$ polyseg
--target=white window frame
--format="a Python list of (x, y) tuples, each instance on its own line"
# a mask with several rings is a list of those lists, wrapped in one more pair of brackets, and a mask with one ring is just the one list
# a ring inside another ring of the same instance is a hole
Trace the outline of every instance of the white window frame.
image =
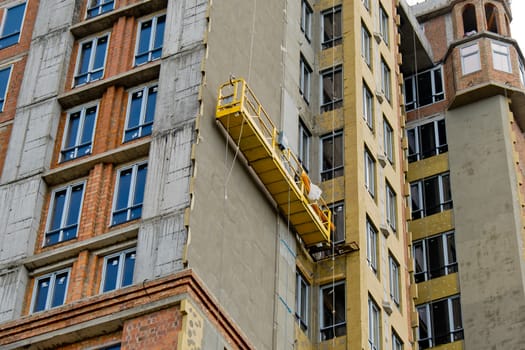
[(381, 311), (379, 307), (375, 301), (369, 296), (368, 303), (368, 315), (369, 329), (368, 340), (369, 346), (371, 350), (379, 350), (381, 347), (380, 343), (381, 341)]
[(368, 88), (367, 84), (363, 81), (362, 95), (363, 111), (363, 118), (368, 126), (373, 132), (374, 128), (374, 117), (373, 119), (374, 108), (373, 103), (374, 105), (374, 99), (371, 90)]
[[(105, 293), (120, 289), (127, 286), (122, 286), (124, 269), (125, 258), (128, 253), (135, 253), (134, 264), (136, 263), (136, 246), (113, 254), (108, 255), (104, 257), (103, 266), (103, 271), (102, 273), (99, 293)], [(117, 275), (116, 279), (115, 288), (107, 291), (104, 291), (108, 260), (119, 256)]]
[[(331, 329), (335, 330), (337, 328), (342, 326), (346, 327), (346, 308), (347, 304), (346, 297), (347, 292), (346, 288), (346, 284), (344, 280), (340, 281), (330, 284), (321, 286), (319, 296), (320, 301), (319, 304), (320, 308), (319, 315), (320, 318), (319, 323), (319, 332), (321, 337), (321, 341), (330, 339), (334, 338), (323, 339), (322, 335), (323, 331)], [(344, 294), (343, 292), (344, 304), (345, 306), (343, 311), (344, 321), (335, 324), (335, 316), (334, 319), (334, 324), (328, 325), (323, 325), (324, 315), (324, 306), (322, 301), (323, 295), (323, 291), (326, 289), (334, 289), (340, 285), (344, 285)], [(345, 332), (346, 335), (346, 329)], [(334, 335), (335, 338), (335, 332)]]
[[(2, 21), (0, 29), (0, 41), (5, 38), (16, 35), (18, 36), (17, 42), (3, 47), (0, 47), (0, 50), (17, 44), (20, 42), (20, 38), (22, 37), (22, 32), (24, 25), (26, 15), (27, 11), (27, 1), (21, 1), (23, 2), (18, 2), (13, 4), (12, 6), (6, 7), (3, 9), (4, 11), (2, 18)], [(23, 13), (18, 32), (7, 35), (4, 35), (5, 25), (7, 20), (7, 16), (8, 14), (10, 9), (14, 8), (23, 5), (24, 5), (24, 13)]]
[(383, 129), (384, 153), (387, 158), (391, 164), (394, 164), (394, 132), (392, 127), (383, 114)]
[(397, 226), (397, 198), (396, 194), (388, 182), (386, 182), (385, 187), (385, 209), (386, 215), (385, 215), (387, 223), (394, 232), (396, 232)]
[(366, 64), (370, 67), (371, 65), (371, 35), (365, 24), (362, 21), (361, 28), (361, 54)]
[[(458, 261), (453, 261), (453, 257), (450, 256), (448, 241), (450, 238), (454, 243), (454, 250), (455, 248), (455, 231), (449, 231), (447, 232), (417, 240), (412, 242), (412, 252), (414, 259), (414, 277), (417, 283), (428, 281), (434, 278), (438, 278), (444, 276), (458, 272)], [(443, 257), (443, 266), (441, 267), (444, 273), (439, 276), (432, 277), (429, 265), (429, 255), (434, 255), (435, 253)], [(432, 239), (441, 239), (441, 243), (442, 251), (430, 251), (428, 245), (428, 241)], [(422, 271), (418, 272), (417, 269), (416, 250), (420, 245), (422, 253), (422, 266), (420, 267)], [(421, 276), (421, 279), (418, 277)]]
[[(441, 65), (439, 65), (430, 69), (423, 71), (417, 73), (404, 79), (404, 84), (405, 106), (406, 111), (408, 111), (433, 104), (445, 100), (445, 87), (443, 77), (443, 70)], [(430, 81), (432, 94), (432, 98), (430, 103), (425, 104), (421, 104), (421, 99), (419, 98), (418, 85), (416, 81), (420, 75), (427, 74), (428, 72), (430, 75)], [(441, 84), (441, 91), (437, 91), (436, 78), (437, 76)], [(412, 100), (410, 101), (407, 100), (408, 96), (407, 91), (409, 88), (412, 93)]]
[(1, 67), (0, 70), (1, 71), (9, 70), (8, 76), (6, 81), (5, 83), (4, 92), (3, 96), (0, 96), (0, 112), (4, 112), (5, 103), (7, 98), (8, 90), (9, 92), (9, 87), (13, 69), (13, 65), (10, 65), (6, 67)]
[(392, 350), (403, 350), (403, 342), (394, 330), (392, 330)]
[[(449, 185), (450, 187), (450, 176), (448, 172), (432, 176), (419, 180), (410, 183), (411, 191), (410, 198), (412, 217), (413, 221), (414, 220), (426, 217), (426, 216), (436, 214), (452, 208), (453, 204), (452, 198), (445, 200), (444, 185), (443, 187), (444, 182), (443, 178), (448, 176)], [(438, 178), (438, 186), (440, 203), (439, 206), (439, 211), (431, 214), (427, 214), (428, 208), (426, 208), (424, 194), (424, 182), (434, 178)], [(415, 211), (412, 208), (412, 202), (413, 196), (417, 196), (417, 197), (422, 208)], [(417, 216), (413, 215), (418, 212)]]
[[(67, 112), (66, 120), (60, 153), (60, 162), (74, 160), (86, 155), (92, 154), (93, 149), (93, 145), (98, 118), (99, 106), (99, 101), (95, 101), (72, 109)], [(96, 108), (95, 114), (95, 118), (91, 140), (90, 139), (91, 148), (89, 152), (83, 155), (78, 155), (78, 148), (82, 146), (80, 143), (83, 131), (84, 131), (85, 119), (87, 110), (94, 107)], [(79, 131), (77, 135), (74, 147), (73, 147), (75, 155), (72, 159), (64, 160), (64, 155), (66, 144), (67, 135), (69, 131), (70, 125), (71, 115), (80, 111), (80, 120)]]
[(381, 58), (381, 86), (382, 92), (385, 97), (387, 101), (391, 102), (391, 71), (384, 58)]
[(305, 37), (310, 43), (311, 39), (311, 30), (312, 26), (313, 10), (309, 3), (305, 0), (302, 0), (301, 11), (301, 23), (300, 27), (302, 32), (304, 33)]
[(367, 235), (367, 262), (369, 267), (370, 267), (374, 274), (378, 275), (378, 232), (374, 225), (372, 224), (371, 220), (367, 217), (366, 223)]
[[(320, 156), (319, 158), (320, 162), (319, 167), (321, 175), (322, 181), (326, 181), (343, 175), (340, 175), (335, 174), (336, 172), (340, 171), (344, 173), (344, 137), (343, 130), (338, 130), (331, 133), (324, 135), (320, 137)], [(335, 158), (335, 141), (340, 137), (341, 139), (341, 151), (340, 149), (343, 164), (333, 167), (329, 169), (324, 169), (323, 164), (323, 156), (324, 150), (323, 141), (326, 139), (333, 139), (334, 145), (334, 153), (333, 157)], [(325, 178), (324, 174), (330, 174), (329, 178)], [(333, 172), (335, 175), (332, 175)]]
[(299, 125), (298, 151), (299, 160), (307, 173), (309, 171), (310, 163), (310, 158), (309, 160), (310, 151), (311, 133), (302, 121), (300, 120)]
[[(138, 24), (137, 28), (135, 48), (134, 53), (134, 66), (138, 66), (146, 64), (153, 61), (158, 60), (162, 57), (162, 51), (164, 47), (164, 38), (166, 27), (167, 21), (167, 17), (165, 12), (163, 13), (159, 13), (149, 17), (141, 19)], [(141, 63), (137, 63), (137, 57), (139, 54), (138, 50), (140, 45), (140, 35), (143, 23), (147, 22), (151, 20), (151, 27), (152, 29), (150, 35), (148, 48), (147, 52), (140, 53), (141, 55), (148, 54), (147, 60)], [(158, 49), (154, 49), (155, 40), (157, 31), (158, 19), (164, 16), (165, 20), (162, 46), (160, 48), (161, 52), (159, 58), (152, 58), (152, 53)]]
[[(118, 169), (116, 179), (114, 192), (110, 226), (118, 225), (132, 220), (130, 216), (132, 208), (137, 206), (132, 203), (135, 194), (137, 182), (137, 174), (139, 166), (146, 164), (149, 169), (148, 161), (142, 161), (129, 166), (121, 167), (123, 168)], [(115, 224), (113, 223), (113, 219), (116, 209), (117, 202), (118, 198), (118, 193), (120, 182), (121, 173), (127, 170), (132, 168), (132, 176), (130, 182), (130, 186), (127, 207), (119, 210), (120, 211), (126, 210), (127, 215), (127, 219), (125, 221)], [(144, 204), (142, 202), (141, 206)], [(145, 187), (144, 192), (145, 194)], [(147, 173), (146, 171), (146, 177)], [(147, 181), (147, 176), (146, 180)]]
[[(32, 296), (31, 301), (30, 313), (34, 313), (41, 312), (57, 307), (64, 305), (67, 299), (67, 295), (68, 291), (71, 272), (71, 268), (66, 268), (43, 275), (38, 277), (34, 279), (34, 283)], [(62, 273), (67, 273), (65, 290), (64, 294), (64, 298), (62, 304), (52, 307), (51, 304), (56, 284), (55, 285), (57, 275), (64, 274)], [(49, 284), (50, 286), (46, 297), (46, 301), (44, 309), (38, 311), (34, 311), (38, 291), (39, 281), (47, 278), (50, 278)]]
[[(90, 19), (100, 15), (111, 11), (114, 10), (115, 1), (113, 0), (88, 0), (88, 5), (86, 9), (86, 19)], [(114, 5), (110, 8), (112, 9), (106, 10), (104, 12), (104, 8), (108, 5)], [(94, 14), (90, 15), (90, 11), (97, 12)], [(93, 10), (97, 10), (98, 11), (93, 11)]]
[(519, 65), (520, 75), (520, 79), (522, 86), (525, 86), (525, 66), (522, 60), (520, 58), (519, 61)]
[(477, 42), (472, 44), (461, 47), (460, 50), (462, 73), (464, 75), (470, 74), (481, 70), (480, 51), (479, 45)]
[(370, 194), (373, 198), (375, 197), (376, 183), (376, 161), (372, 156), (369, 150), (365, 146), (364, 159), (364, 170), (365, 186)]
[(313, 70), (303, 55), (300, 55), (300, 72), (299, 87), (299, 91), (305, 101), (309, 104), (311, 96), (311, 80)]
[(381, 34), (383, 40), (386, 45), (389, 46), (389, 35), (390, 31), (389, 26), (389, 17), (382, 5), (380, 3), (379, 10), (379, 30)]
[[(493, 62), (493, 66), (495, 70), (501, 71), (509, 73), (512, 73), (512, 66), (510, 56), (510, 49), (509, 45), (506, 45), (499, 42), (491, 41), (492, 57)], [(506, 62), (502, 65), (498, 64), (503, 61)], [(501, 56), (501, 60), (497, 58)]]
[[(105, 33), (98, 36), (89, 38), (89, 39), (79, 42), (76, 62), (74, 74), (72, 87), (76, 87), (91, 83), (91, 82), (104, 79), (105, 71), (107, 60), (108, 53), (110, 45), (110, 33)], [(106, 37), (106, 47), (104, 55), (104, 62), (101, 68), (94, 70), (93, 69), (94, 62), (96, 54), (96, 49), (98, 40), (103, 38)], [(82, 49), (83, 45), (90, 42), (91, 42), (91, 49), (88, 67), (88, 71), (81, 74), (79, 72), (81, 62)], [(87, 75), (88, 77), (86, 82), (77, 84), (76, 81), (77, 78), (83, 75)], [(92, 81), (89, 77), (93, 74), (102, 71), (101, 77), (93, 80)]]
[[(296, 306), (295, 313), (296, 321), (298, 322), (301, 329), (306, 332), (309, 326), (309, 311), (310, 307), (309, 302), (310, 286), (307, 281), (300, 272), (296, 272)], [(303, 300), (306, 305), (305, 312), (304, 316), (302, 313), (301, 307)], [(301, 286), (304, 285), (305, 287), (305, 295), (303, 295)]]
[[(345, 210), (344, 203), (342, 200), (341, 202), (337, 202), (330, 205), (329, 206), (330, 211), (331, 209), (332, 215), (332, 223), (334, 223), (335, 224), (334, 216), (336, 212), (341, 213), (339, 214), (343, 216), (343, 223), (342, 228), (340, 228), (342, 231), (342, 239), (336, 240), (335, 239), (335, 231), (332, 239), (332, 243), (335, 244), (341, 244), (345, 242), (346, 240), (345, 223), (344, 225), (345, 219)], [(341, 225), (336, 224), (335, 226), (337, 231)]]
[[(67, 228), (66, 224), (67, 218), (69, 214), (71, 203), (71, 197), (72, 189), (78, 186), (82, 186), (82, 193), (77, 220), (76, 227), (77, 225), (77, 231), (75, 237), (78, 237), (78, 231), (82, 214), (83, 203), (85, 194), (86, 185), (86, 181), (82, 181), (73, 183), (57, 188), (52, 191), (50, 199), (50, 203), (47, 215), (46, 230), (44, 234), (44, 238), (42, 244), (43, 247), (61, 243), (65, 241), (63, 236), (64, 232), (63, 231)], [(48, 244), (46, 242), (48, 234), (50, 231), (55, 208), (56, 193), (66, 190), (66, 198), (65, 198), (60, 227), (54, 231), (59, 230), (59, 239), (56, 243)]]
[[(449, 328), (449, 342), (445, 343), (440, 343), (439, 345), (453, 342), (457, 340), (463, 339), (463, 327), (461, 324), (461, 328), (454, 329), (454, 323), (453, 300), (459, 299), (461, 297), (459, 295), (455, 295), (444, 299), (433, 301), (429, 303), (424, 304), (416, 306), (420, 319), (422, 316), (422, 312), (425, 319), (426, 323), (428, 327), (427, 329), (429, 336), (424, 339), (420, 339), (418, 333), (418, 342), (424, 341), (428, 341), (429, 347), (433, 347), (437, 345), (436, 343), (435, 336), (436, 336), (433, 332), (434, 326), (433, 324), (434, 320), (432, 316), (432, 305), (441, 302), (446, 301), (448, 310), (448, 320), (447, 320)], [(460, 333), (461, 336), (457, 338), (455, 336), (456, 333)], [(428, 348), (420, 345), (419, 348), (422, 349)], [(459, 303), (459, 307), (461, 308), (461, 303)], [(460, 313), (460, 319), (461, 317), (461, 311)]]
[[(143, 135), (143, 129), (146, 125), (145, 121), (148, 104), (149, 90), (152, 88), (156, 88), (157, 98), (158, 101), (158, 82), (154, 82), (149, 84), (138, 87), (128, 91), (128, 101), (126, 117), (125, 126), (122, 138), (122, 143), (128, 142), (147, 136), (151, 135), (151, 133), (147, 135)], [(128, 124), (131, 112), (131, 108), (133, 96), (132, 95), (142, 90), (142, 96), (140, 114), (140, 121), (138, 125), (134, 127), (130, 128)], [(128, 140), (126, 140), (126, 132), (132, 129), (138, 129), (139, 136), (131, 138)], [(154, 117), (152, 124), (154, 123)], [(155, 108), (156, 111), (156, 105)]]
[(399, 307), (401, 298), (400, 277), (400, 265), (397, 261), (393, 256), (394, 255), (389, 254), (389, 269), (390, 295), (395, 304)]

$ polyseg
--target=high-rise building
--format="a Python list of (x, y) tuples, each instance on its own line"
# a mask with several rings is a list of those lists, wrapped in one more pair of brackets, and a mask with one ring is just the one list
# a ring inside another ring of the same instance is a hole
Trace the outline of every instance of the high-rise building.
[(0, 0), (0, 288), (0, 349), (346, 349), (391, 350), (434, 348), (438, 350), (520, 348), (525, 342), (525, 255), (522, 217), (525, 203), (521, 162), (525, 154), (525, 139), (521, 132), (525, 115), (524, 58), (508, 27), (512, 19), (509, 0), (429, 0), (412, 7), (403, 0), (229, 0)]

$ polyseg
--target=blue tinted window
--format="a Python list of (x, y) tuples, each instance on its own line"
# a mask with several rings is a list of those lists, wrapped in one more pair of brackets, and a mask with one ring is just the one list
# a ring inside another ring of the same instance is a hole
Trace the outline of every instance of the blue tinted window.
[(106, 12), (108, 12), (114, 9), (114, 1), (112, 0), (91, 0), (89, 6), (87, 13), (87, 17), (89, 18), (97, 16)]
[(44, 278), (37, 281), (37, 287), (34, 305), (33, 310), (33, 312), (35, 312), (43, 310), (46, 308), (46, 303), (50, 285), (50, 277), (46, 278)]
[(140, 24), (140, 28), (138, 38), (137, 52), (135, 58), (135, 64), (138, 65), (155, 60), (161, 57), (166, 16), (162, 14), (161, 16), (155, 17), (150, 20), (145, 21)]
[(79, 52), (79, 57), (76, 75), (75, 78), (75, 85), (79, 85), (100, 79), (103, 77), (106, 54), (108, 42), (108, 35), (106, 35), (81, 44)]
[(12, 7), (6, 10), (5, 15), (4, 22), (1, 33), (0, 38), (0, 49), (16, 44), (19, 42), (20, 35), (25, 9), (26, 4), (24, 3), (19, 5)]
[(103, 291), (104, 292), (113, 290), (117, 288), (117, 280), (119, 267), (120, 255), (109, 259), (107, 259), (105, 269), (106, 267)]
[(122, 282), (122, 287), (127, 286), (132, 284), (133, 278), (134, 269), (135, 261), (135, 252), (130, 252), (125, 255), (125, 257), (124, 268)]
[(124, 136), (124, 142), (149, 135), (151, 134), (153, 121), (155, 112), (157, 90), (157, 86), (152, 86), (150, 87), (146, 87), (132, 93), (131, 96), (128, 119)]
[(68, 278), (68, 273), (67, 272), (57, 275), (56, 275), (54, 288), (52, 301), (51, 302), (51, 307), (55, 307), (63, 304), (65, 300), (66, 291)]
[(66, 297), (69, 273), (68, 271), (59, 271), (43, 277), (39, 278), (35, 281), (34, 299), (33, 301), (32, 312), (36, 312), (63, 305)]
[(124, 251), (112, 256), (106, 257), (105, 262), (104, 278), (102, 292), (106, 292), (130, 285), (132, 285), (135, 260), (135, 249)]
[(130, 168), (121, 170), (118, 177), (118, 181), (116, 197), (114, 205), (114, 209), (112, 217), (112, 225), (116, 225), (128, 221), (136, 219), (141, 217), (142, 205), (147, 169), (147, 164), (137, 164)]
[(11, 71), (11, 67), (10, 67), (0, 70), (0, 112), (3, 111), (4, 104), (10, 75)]
[(48, 229), (45, 236), (45, 245), (50, 245), (71, 239), (76, 237), (79, 223), (83, 194), (84, 184), (77, 184), (55, 192), (52, 197), (52, 202), (50, 214), (50, 219)]
[(92, 143), (97, 111), (96, 105), (91, 107), (82, 109), (73, 113), (70, 113), (64, 136), (64, 145), (61, 154), (61, 161), (66, 161), (91, 154), (92, 148)]

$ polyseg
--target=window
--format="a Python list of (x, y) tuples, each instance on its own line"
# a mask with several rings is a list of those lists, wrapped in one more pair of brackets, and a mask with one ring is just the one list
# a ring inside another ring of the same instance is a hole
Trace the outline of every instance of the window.
[(299, 124), (299, 145), (298, 149), (299, 159), (304, 169), (308, 172), (309, 165), (310, 143), (311, 134), (305, 125), (301, 121)]
[(463, 339), (463, 333), (460, 300), (459, 296), (455, 296), (450, 298), (445, 299), (418, 306), (417, 309), (419, 316), (419, 348), (424, 349), (452, 342)]
[(413, 220), (444, 211), (452, 208), (453, 207), (451, 195), (449, 174), (446, 173), (411, 183), (411, 195), (412, 217)]
[(343, 159), (344, 161), (343, 152), (343, 135), (342, 131), (338, 131), (321, 137), (321, 153), (322, 157), (321, 172), (321, 178), (323, 182), (339, 176), (343, 175), (344, 166)]
[(396, 221), (397, 216), (396, 214), (397, 210), (396, 209), (396, 195), (389, 183), (386, 183), (386, 198), (385, 202), (386, 206), (385, 210), (386, 212), (386, 220), (388, 224), (395, 233), (396, 230), (396, 226), (397, 228)]
[(384, 60), (385, 59), (381, 59), (381, 87), (382, 91), (381, 91), (386, 99), (390, 102), (391, 100), (391, 73), (390, 69)]
[(109, 35), (105, 35), (100, 37), (89, 40), (80, 44), (76, 72), (74, 80), (74, 85), (76, 86), (101, 79), (103, 76), (109, 37)]
[(370, 129), (373, 130), (373, 97), (371, 92), (364, 82), (363, 83), (363, 117), (367, 124)]
[(331, 339), (335, 337), (344, 336), (346, 333), (346, 315), (345, 292), (345, 283), (343, 281), (321, 287), (320, 294), (321, 298), (320, 307), (320, 332), (322, 341)]
[(388, 47), (389, 44), (389, 18), (386, 12), (382, 6), (380, 6), (379, 13), (379, 27), (381, 35), (383, 40)]
[(363, 58), (368, 66), (370, 67), (371, 63), (371, 35), (364, 24), (365, 23), (362, 23), (361, 40), (361, 53)]
[(493, 63), (494, 69), (510, 73), (513, 71), (511, 66), (509, 46), (500, 44), (493, 41), (491, 42)]
[(305, 331), (308, 329), (308, 325), (309, 293), (309, 286), (306, 281), (300, 273), (296, 273), (296, 310), (295, 315), (298, 322), (302, 330)]
[(342, 67), (338, 66), (321, 72), (322, 95), (321, 98), (321, 112), (331, 111), (331, 110), (342, 107), (343, 95), (343, 88)]
[(306, 0), (302, 0), (301, 17), (301, 30), (304, 34), (307, 40), (310, 42), (311, 38), (311, 33), (312, 21), (313, 11), (311, 7)]
[(135, 248), (127, 250), (114, 254), (110, 255), (104, 258), (104, 268), (102, 276), (101, 292), (106, 292), (121, 288), (132, 284), (133, 280), (133, 275), (136, 255)]
[(342, 7), (338, 6), (322, 12), (321, 16), (323, 37), (322, 38), (322, 49), (325, 49), (341, 44), (342, 40), (342, 33), (341, 8)]
[(445, 121), (443, 118), (439, 120), (435, 120), (427, 123), (407, 130), (408, 144), (408, 161), (413, 162), (424, 159), (447, 152), (448, 150)]
[(525, 66), (522, 60), (520, 58), (519, 62), (520, 78), (520, 79), (522, 86), (525, 86)]
[(130, 97), (126, 127), (124, 134), (124, 142), (149, 135), (151, 134), (155, 112), (157, 92), (158, 88), (157, 84), (152, 86), (147, 86), (131, 92)]
[(455, 245), (454, 232), (449, 232), (413, 242), (413, 252), (415, 268), (414, 277), (416, 283), (418, 283), (442, 276), (457, 272), (458, 270)]
[(403, 343), (400, 338), (395, 332), (396, 331), (392, 330), (392, 350), (403, 350)]
[(300, 63), (300, 80), (299, 89), (300, 93), (303, 97), (306, 102), (309, 103), (310, 99), (310, 94), (311, 78), (312, 70), (304, 57), (301, 54)]
[(11, 66), (9, 66), (9, 67), (1, 69), (0, 70), (0, 112), (2, 112), (4, 108), (4, 105), (8, 89), (9, 82), (10, 80)]
[(394, 162), (394, 153), (393, 149), (394, 149), (393, 143), (394, 143), (393, 129), (388, 122), (385, 117), (384, 115), (383, 118), (383, 123), (384, 129), (383, 127), (384, 133), (383, 132), (384, 144), (384, 153), (387, 158), (392, 165)]
[(487, 30), (494, 33), (498, 33), (498, 19), (497, 21), (498, 14), (497, 10), (495, 6), (491, 4), (485, 4), (485, 11)]
[(365, 179), (365, 186), (372, 197), (376, 196), (375, 195), (375, 161), (368, 150), (369, 149), (365, 149), (364, 155), (364, 159)]
[(335, 226), (335, 232), (332, 232), (332, 236), (331, 239), (334, 244), (345, 243), (345, 218), (344, 203), (337, 203), (330, 206), (330, 209), (332, 213), (332, 221)]
[(369, 12), (370, 9), (370, 0), (362, 0), (362, 2), (365, 7)]
[(463, 9), (462, 17), (463, 21), (464, 33), (465, 36), (469, 36), (474, 34), (477, 33), (477, 26), (476, 13), (475, 6), (471, 4), (467, 4)]
[(471, 45), (463, 47), (460, 50), (461, 59), (461, 63), (463, 75), (469, 74), (477, 71), (481, 70), (479, 46), (477, 43)]
[(405, 104), (405, 109), (408, 111), (441, 101), (444, 99), (444, 89), (442, 75), (442, 70), (441, 66), (439, 66), (429, 70), (421, 72), (415, 75), (409, 77), (404, 80)]
[(61, 154), (61, 161), (63, 162), (87, 155), (91, 154), (95, 125), (97, 114), (97, 105), (92, 105), (83, 107), (79, 110), (68, 113), (68, 117), (66, 123)]
[(81, 211), (83, 197), (84, 183), (81, 183), (68, 186), (54, 191), (51, 197), (50, 210), (48, 216), (47, 230), (45, 234), (45, 238), (44, 245), (50, 245), (73, 239), (77, 236), (78, 227)]
[(367, 217), (366, 228), (367, 226), (367, 260), (368, 264), (374, 273), (377, 274), (377, 261), (378, 251), (377, 253), (378, 246), (377, 242), (378, 238), (377, 235), (377, 231), (373, 225)]
[(19, 41), (26, 7), (26, 3), (22, 3), (6, 9), (5, 8), (3, 22), (0, 33), (0, 49), (1, 49), (17, 44)]
[(31, 312), (38, 312), (59, 306), (64, 304), (66, 296), (69, 276), (69, 269), (57, 271), (41, 277), (35, 279), (32, 303)]
[(400, 305), (400, 265), (392, 255), (389, 255), (389, 263), (390, 291), (390, 295), (395, 304), (398, 306)]
[(141, 217), (147, 171), (147, 163), (143, 163), (139, 164), (136, 164), (131, 167), (120, 170), (117, 177), (117, 183), (114, 203), (114, 207), (112, 215), (112, 225), (117, 225), (132, 220), (137, 219)]
[(120, 344), (116, 344), (104, 347), (99, 349), (100, 350), (120, 350), (121, 348), (121, 344), (119, 343)]
[(162, 53), (163, 40), (166, 15), (160, 15), (144, 21), (140, 23), (138, 37), (137, 52), (135, 56), (135, 65), (140, 65), (160, 58)]
[(371, 350), (380, 350), (380, 312), (379, 308), (375, 302), (369, 297), (368, 304), (368, 311), (369, 329), (369, 333), (368, 340)]
[(87, 18), (91, 18), (110, 11), (114, 9), (114, 1), (112, 0), (89, 0), (89, 6), (87, 10)]

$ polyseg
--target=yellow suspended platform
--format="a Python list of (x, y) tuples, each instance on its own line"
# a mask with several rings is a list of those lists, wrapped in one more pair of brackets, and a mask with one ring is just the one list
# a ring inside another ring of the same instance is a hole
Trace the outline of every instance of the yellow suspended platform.
[(293, 226), (306, 246), (330, 242), (330, 230), (335, 230), (332, 220), (332, 214), (322, 197), (312, 201), (308, 197), (311, 187), (310, 180), (296, 156), (279, 142), (279, 132), (258, 100), (243, 79), (236, 79), (220, 85), (216, 113), (216, 118), (225, 129), (251, 166), (278, 205), (280, 210)]

